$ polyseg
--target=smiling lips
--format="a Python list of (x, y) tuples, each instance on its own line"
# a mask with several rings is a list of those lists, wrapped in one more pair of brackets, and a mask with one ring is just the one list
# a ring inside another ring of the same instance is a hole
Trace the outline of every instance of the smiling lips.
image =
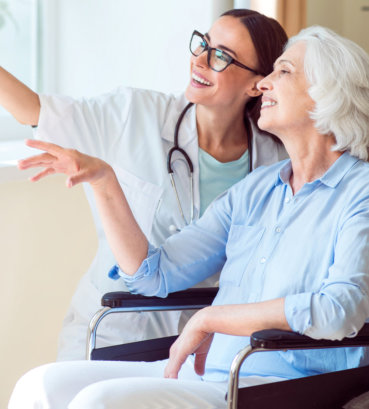
[(266, 108), (268, 108), (276, 105), (277, 103), (277, 102), (269, 98), (264, 98), (266, 97), (262, 98), (262, 102), (261, 109)]
[(211, 86), (212, 84), (203, 77), (198, 74), (199, 73), (192, 72), (192, 81), (193, 85), (198, 86)]

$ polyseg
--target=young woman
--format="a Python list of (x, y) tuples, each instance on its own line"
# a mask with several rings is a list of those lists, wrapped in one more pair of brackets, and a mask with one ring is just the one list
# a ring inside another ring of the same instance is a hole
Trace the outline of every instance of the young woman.
[[(260, 131), (256, 123), (260, 110), (260, 92), (255, 84), (272, 70), (273, 62), (280, 54), (287, 39), (283, 30), (277, 22), (256, 12), (247, 10), (231, 10), (219, 18), (205, 35), (195, 31), (191, 39), (190, 82), (184, 94), (177, 97), (156, 92), (120, 87), (116, 92), (88, 100), (74, 100), (68, 97), (37, 95), (17, 81), (4, 70), (0, 70), (0, 103), (22, 123), (36, 126), (36, 138), (53, 142), (103, 159), (113, 167), (137, 221), (147, 238), (155, 245), (159, 245), (169, 236), (199, 217), (213, 199), (258, 166), (274, 163), (286, 156), (283, 146), (269, 134)], [(108, 277), (108, 271), (116, 263), (105, 238), (91, 191), (87, 187), (87, 195), (95, 219), (99, 242), (97, 254), (89, 270), (82, 279), (72, 301), (60, 338), (59, 359), (83, 359), (85, 355), (85, 343), (88, 323), (93, 315), (100, 307), (101, 296), (106, 292), (126, 289), (121, 280), (115, 281)], [(99, 346), (177, 333), (178, 312), (169, 313), (128, 314), (106, 318), (100, 327), (98, 341)], [(174, 188), (168, 174), (167, 159), (175, 142), (176, 127), (178, 132), (178, 146), (186, 152), (174, 151), (170, 159)], [(187, 154), (193, 167), (193, 189), (191, 183)], [(213, 285), (217, 278), (208, 279), (208, 285)]]

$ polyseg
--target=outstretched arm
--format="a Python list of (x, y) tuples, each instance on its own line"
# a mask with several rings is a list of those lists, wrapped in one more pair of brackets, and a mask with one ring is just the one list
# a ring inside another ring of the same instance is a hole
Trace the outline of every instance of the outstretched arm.
[(29, 88), (0, 66), (0, 105), (4, 107), (14, 118), (22, 124), (29, 125), (37, 125), (39, 120), (40, 108), (40, 102), (38, 94), (34, 92)]
[(68, 175), (67, 188), (82, 182), (89, 182), (93, 190), (99, 211), (110, 246), (122, 270), (131, 275), (135, 273), (147, 255), (148, 247), (147, 239), (136, 222), (113, 170), (107, 163), (97, 158), (82, 154), (76, 150), (66, 149), (54, 144), (29, 139), (26, 144), (31, 147), (45, 151), (45, 153), (19, 161), (18, 166), (21, 170), (32, 168), (45, 168), (29, 180), (37, 181), (46, 176), (57, 173), (62, 173)]

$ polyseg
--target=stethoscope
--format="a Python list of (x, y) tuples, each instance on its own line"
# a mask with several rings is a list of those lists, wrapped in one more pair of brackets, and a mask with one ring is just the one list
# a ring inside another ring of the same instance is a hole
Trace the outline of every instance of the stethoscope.
[[(169, 151), (167, 155), (167, 169), (180, 213), (183, 221), (185, 225), (191, 224), (194, 219), (194, 200), (193, 177), (193, 164), (191, 160), (186, 151), (179, 146), (178, 141), (179, 129), (183, 119), (186, 113), (190, 107), (195, 104), (190, 102), (186, 106), (182, 112), (179, 117), (176, 124), (174, 134), (174, 145)], [(184, 158), (188, 168), (189, 173), (190, 185), (190, 198), (191, 196), (190, 205), (190, 221), (189, 224), (186, 220), (176, 186), (176, 184), (173, 176), (174, 172), (172, 166), (172, 156), (174, 152), (178, 152)], [(250, 167), (249, 171), (251, 172), (252, 168), (252, 137), (251, 139), (252, 132), (250, 123), (249, 119), (245, 116), (245, 124), (247, 132), (249, 156), (249, 161)], [(180, 231), (176, 226), (170, 224), (169, 229), (172, 233)]]
[[(192, 223), (194, 218), (194, 200), (193, 177), (193, 164), (190, 158), (184, 149), (179, 147), (178, 142), (179, 129), (182, 122), (183, 118), (188, 110), (194, 103), (189, 102), (186, 106), (180, 115), (178, 119), (175, 127), (174, 136), (174, 145), (169, 151), (167, 155), (167, 170), (170, 178), (171, 184), (175, 194), (179, 210), (182, 218), (185, 225)], [(188, 223), (185, 218), (183, 210), (176, 186), (176, 184), (173, 176), (174, 172), (172, 166), (172, 156), (174, 152), (179, 152), (184, 158), (187, 164), (188, 169), (189, 173), (190, 183), (190, 195), (191, 199), (190, 204), (190, 222)], [(168, 228), (173, 233), (180, 230), (173, 225)]]

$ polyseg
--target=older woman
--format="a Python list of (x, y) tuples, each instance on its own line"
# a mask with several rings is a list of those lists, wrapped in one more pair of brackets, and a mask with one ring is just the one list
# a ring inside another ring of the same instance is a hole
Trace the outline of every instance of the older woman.
[[(68, 187), (87, 180), (93, 187), (107, 234), (120, 266), (119, 273), (132, 291), (148, 295), (166, 296), (170, 292), (186, 288), (222, 269), (218, 294), (213, 305), (194, 315), (172, 348), (168, 363), (64, 363), (38, 368), (24, 377), (15, 389), (10, 408), (27, 408), (37, 401), (41, 407), (66, 408), (104, 408), (185, 407), (224, 408), (225, 384), (233, 355), (248, 342), (248, 336), (256, 330), (274, 328), (296, 331), (314, 338), (337, 339), (355, 335), (369, 316), (369, 167), (367, 163), (369, 140), (369, 56), (359, 47), (324, 28), (314, 27), (303, 31), (290, 40), (284, 53), (275, 63), (274, 71), (257, 86), (264, 93), (259, 127), (279, 136), (292, 159), (267, 167), (259, 168), (213, 203), (200, 220), (169, 239), (159, 248), (153, 248), (135, 223), (111, 168), (99, 160), (41, 142), (28, 143), (48, 152), (21, 162), (20, 167), (46, 166), (46, 170), (35, 176), (34, 181), (54, 170), (68, 174)], [(336, 350), (277, 352), (253, 355), (241, 371), (244, 384), (296, 377), (369, 364), (369, 358), (366, 349), (347, 349)], [(159, 375), (165, 364), (164, 379)], [(195, 353), (194, 363), (188, 356)], [(145, 384), (144, 377), (152, 377)]]

